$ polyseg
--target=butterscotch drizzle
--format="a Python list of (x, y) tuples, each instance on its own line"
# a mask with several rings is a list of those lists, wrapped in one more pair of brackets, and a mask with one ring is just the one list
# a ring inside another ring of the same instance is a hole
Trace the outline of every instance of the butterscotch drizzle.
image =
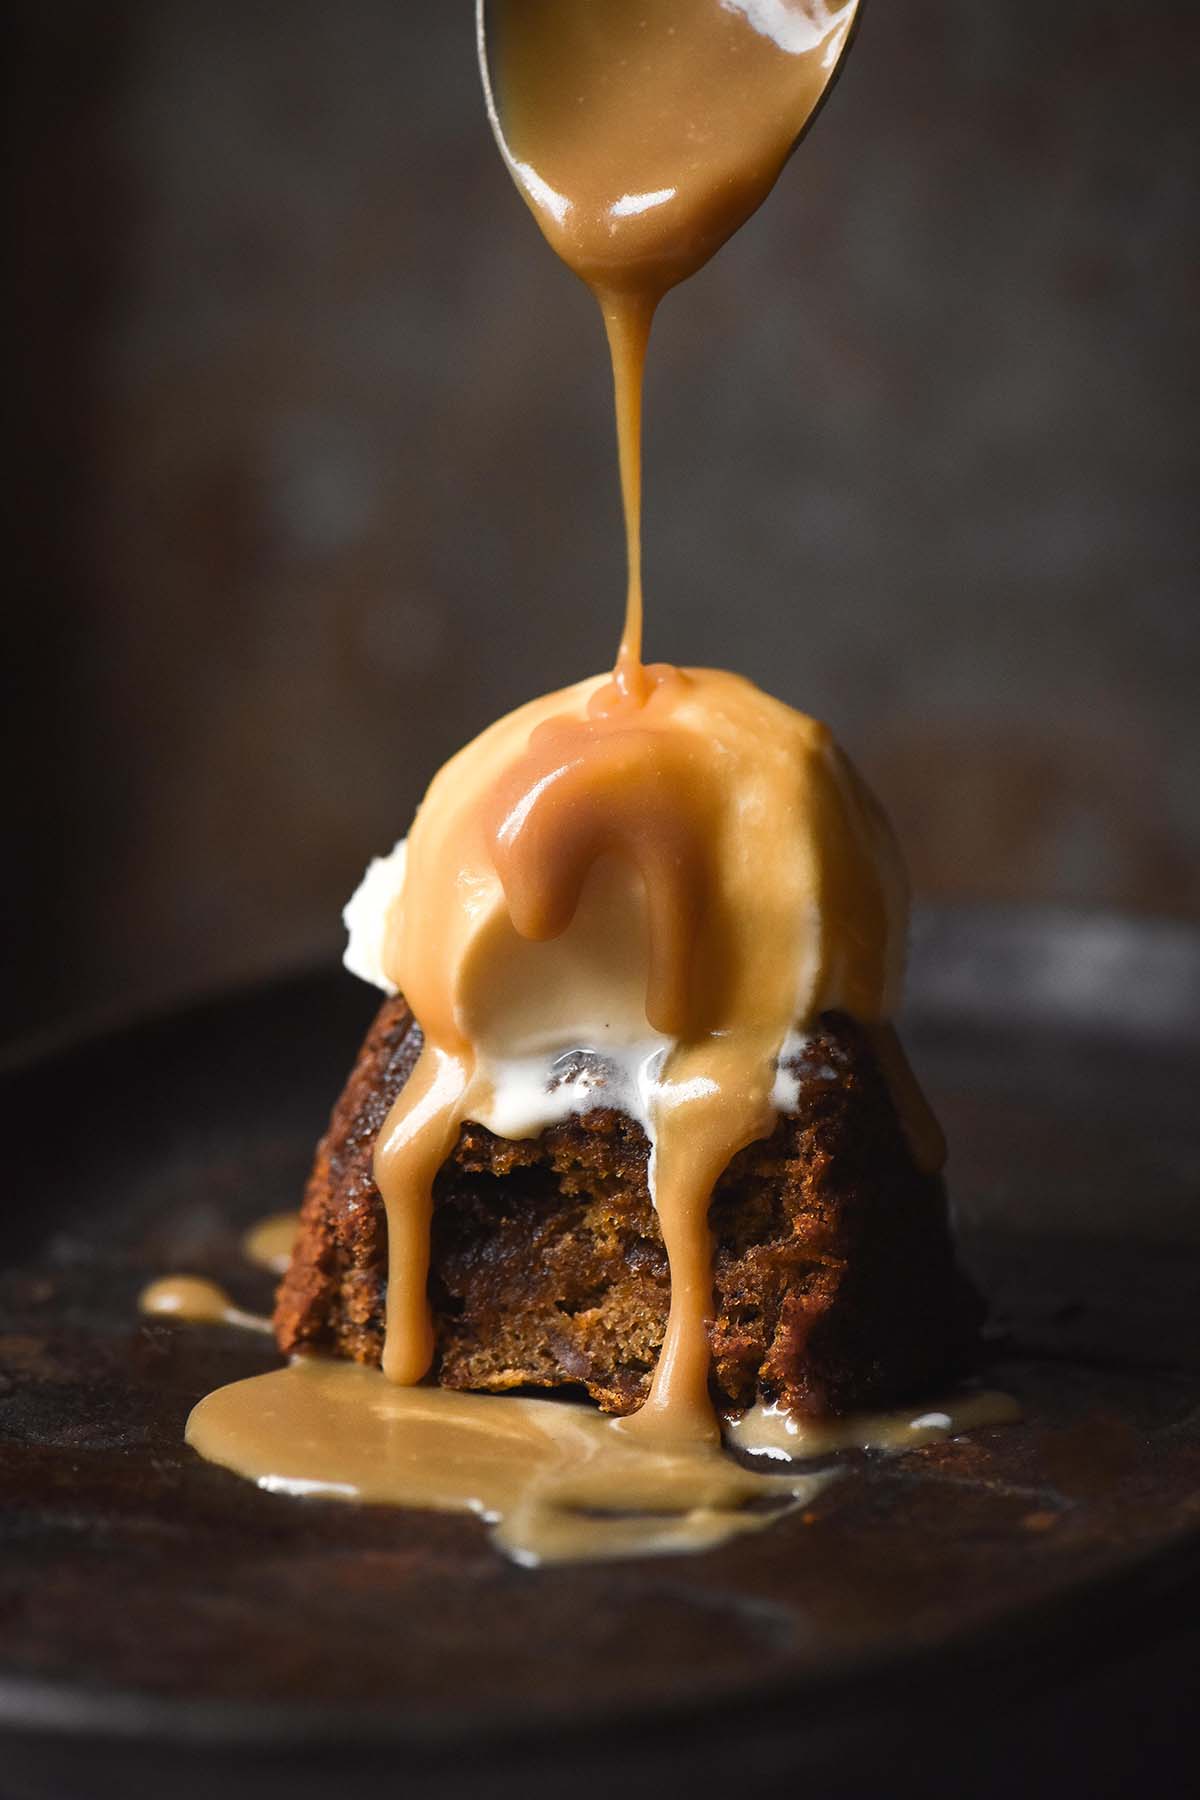
[[(466, 1117), (483, 1110), (478, 1039), (466, 1016), (474, 989), (493, 977), (506, 923), (516, 938), (538, 944), (567, 936), (595, 867), (609, 858), (635, 872), (643, 912), (610, 923), (628, 938), (644, 929), (644, 1019), (674, 1042), (653, 1107), (653, 1190), (671, 1266), (672, 1300), (666, 1340), (642, 1419), (629, 1428), (713, 1436), (705, 1323), (712, 1304), (707, 1208), (713, 1185), (736, 1150), (771, 1129), (774, 1062), (789, 1026), (832, 995), (863, 1019), (883, 1017), (895, 919), (877, 873), (883, 829), (819, 728), (718, 674), (646, 669), (642, 663), (641, 424), (643, 363), (654, 312), (665, 291), (702, 264), (766, 194), (825, 84), (854, 8), (847, 7), (787, 46), (754, 26), (737, 6), (609, 0), (600, 29), (592, 0), (525, 0), (496, 10), (505, 157), (552, 244), (598, 296), (612, 354), (629, 567), (625, 624), (614, 675), (574, 707), (549, 703), (526, 715), (527, 732), (487, 734), (469, 768), (456, 758), (453, 792), (435, 782), (411, 838), (408, 876), (389, 974), (407, 994), (427, 1039), (422, 1057), (379, 1137), (375, 1167), (389, 1218), (389, 1296), (384, 1371), (399, 1384), (421, 1379), (434, 1350), (425, 1291), (433, 1179)], [(821, 977), (803, 996), (789, 990), (789, 976), (806, 958)], [(491, 901), (491, 959), (472, 929)]]
[[(763, 199), (828, 82), (856, 10), (787, 6), (773, 24), (769, 7), (697, 0), (607, 0), (601, 18), (592, 0), (507, 0), (488, 9), (488, 50), (497, 71), (498, 96), (485, 73), (490, 114), (507, 164), (551, 244), (598, 298), (611, 350), (628, 560), (625, 624), (612, 678), (523, 710), (471, 746), (433, 783), (410, 838), (406, 885), (389, 938), (387, 974), (407, 996), (426, 1036), (424, 1052), (379, 1137), (374, 1169), (389, 1217), (389, 1291), (384, 1370), (395, 1382), (414, 1383), (429, 1370), (434, 1348), (426, 1294), (432, 1182), (466, 1117), (486, 1115), (488, 1084), (472, 1012), (519, 942), (567, 941), (598, 869), (615, 862), (634, 878), (624, 914), (590, 921), (593, 936), (618, 935), (641, 971), (640, 1016), (671, 1044), (651, 1107), (651, 1183), (672, 1272), (667, 1336), (644, 1411), (627, 1429), (713, 1439), (706, 1329), (712, 1282), (707, 1210), (714, 1183), (737, 1150), (772, 1129), (774, 1066), (787, 1030), (826, 1005), (840, 1004), (864, 1021), (887, 1017), (903, 910), (902, 876), (881, 814), (819, 727), (719, 673), (645, 667), (642, 660), (641, 445), (643, 373), (650, 328), (662, 295), (704, 262)], [(586, 1008), (549, 1003), (542, 1036), (578, 1034)], [(533, 983), (549, 989), (555, 967), (531, 968)], [(578, 932), (580, 961), (597, 948)]]
[[(886, 819), (826, 730), (729, 673), (643, 664), (642, 387), (650, 331), (662, 296), (701, 266), (762, 201), (831, 79), (856, 16), (852, 0), (477, 0), (489, 114), (509, 169), (551, 245), (597, 297), (611, 353), (628, 571), (624, 626), (613, 672), (530, 704), (485, 731), (435, 777), (410, 834), (404, 884), (389, 917), (381, 966), (422, 1025), (424, 1048), (377, 1138), (373, 1172), (387, 1211), (389, 1272), (383, 1373), (311, 1359), (208, 1395), (189, 1420), (188, 1439), (204, 1454), (275, 1490), (483, 1513), (510, 1554), (524, 1562), (707, 1548), (814, 1497), (836, 1471), (752, 1472), (726, 1455), (709, 1393), (708, 1320), (712, 1310), (710, 1195), (733, 1155), (774, 1127), (777, 1071), (789, 1033), (827, 1009), (844, 1009), (868, 1028), (919, 1165), (938, 1167), (942, 1140), (888, 1022), (898, 997), (908, 905), (904, 874)], [(649, 1180), (669, 1261), (672, 1294), (665, 1338), (646, 1404), (629, 1419), (605, 1420), (591, 1408), (422, 1387), (435, 1353), (427, 1291), (433, 1182), (467, 1118), (485, 1123), (511, 1068), (589, 1047), (656, 1070), (644, 1108), (651, 1144)], [(906, 1449), (961, 1428), (1013, 1417), (1006, 1397), (973, 1393), (922, 1411), (823, 1424), (756, 1407), (727, 1431), (743, 1452), (795, 1462), (853, 1444)], [(221, 1291), (175, 1278), (142, 1297), (149, 1310), (225, 1320), (237, 1314)], [(274, 1267), (284, 1227), (249, 1238), (249, 1252)]]
[[(794, 930), (776, 930), (773, 993), (738, 965), (748, 924), (713, 864), (728, 844), (729, 787), (677, 705), (688, 676), (642, 665), (641, 450), (643, 371), (653, 315), (664, 292), (703, 263), (764, 197), (826, 83), (854, 9), (846, 6), (796, 54), (750, 26), (734, 7), (610, 1), (600, 29), (591, 0), (522, 0), (492, 12), (503, 102), (491, 112), (508, 164), (551, 243), (600, 301), (612, 358), (628, 567), (625, 625), (612, 681), (589, 695), (584, 718), (556, 712), (538, 721), (511, 760), (497, 759), (483, 806), (483, 853), (499, 877), (513, 931), (541, 943), (566, 934), (595, 865), (611, 857), (635, 869), (645, 897), (647, 1023), (677, 1041), (654, 1111), (654, 1196), (672, 1269), (672, 1301), (667, 1336), (640, 1428), (712, 1434), (705, 1321), (712, 1306), (707, 1209), (711, 1188), (736, 1150), (771, 1129), (772, 1063), (796, 1009), (781, 971), (794, 967)], [(430, 1364), (432, 1340), (424, 1294), (432, 1178), (469, 1110), (477, 1056), (452, 1008), (440, 1007), (441, 1033), (410, 993), (416, 943), (392, 970), (426, 1030), (428, 1048), (382, 1137), (375, 1170), (388, 1207), (391, 1246), (386, 1370), (395, 1380), (416, 1379)], [(872, 919), (865, 936), (881, 955), (891, 920)], [(445, 869), (431, 885), (434, 906), (450, 903)], [(409, 884), (421, 878), (420, 843), (415, 831)], [(873, 869), (855, 866), (854, 878), (877, 894)], [(858, 1016), (876, 1017), (882, 996), (874, 994)], [(783, 882), (777, 902), (802, 899)], [(768, 885), (776, 871), (769, 857), (760, 874)]]
[(651, 327), (657, 304), (656, 296), (596, 291), (604, 319), (613, 372), (619, 470), (626, 541), (627, 587), (625, 618), (613, 678), (618, 695), (640, 705), (648, 695), (648, 677), (642, 661), (644, 613), (642, 570), (642, 458), (644, 371)]
[(488, 835), (514, 927), (521, 937), (540, 942), (560, 936), (574, 917), (588, 873), (602, 856), (616, 856), (634, 867), (645, 886), (649, 933), (645, 1015), (654, 1029), (673, 1036), (685, 1036), (695, 1015), (696, 979), (693, 956), (698, 924), (715, 899), (709, 847), (715, 834), (712, 798), (705, 790), (703, 746), (687, 730), (672, 727), (670, 699), (689, 678), (672, 669), (643, 670), (646, 698), (633, 704), (614, 681), (592, 696), (585, 719), (552, 718), (533, 730), (526, 753), (502, 773), (489, 803)]
[(667, 1338), (645, 1416), (673, 1429), (712, 1434), (705, 1321), (712, 1307), (706, 1210), (714, 1183), (739, 1148), (772, 1130), (775, 1064), (790, 1029), (837, 1005), (866, 1021), (887, 1019), (897, 995), (907, 916), (904, 874), (886, 820), (820, 726), (722, 670), (653, 671), (640, 706), (602, 677), (532, 703), (489, 729), (437, 775), (410, 834), (405, 884), (391, 919), (385, 963), (425, 1029), (425, 1050), (380, 1135), (374, 1171), (388, 1211), (390, 1275), (385, 1369), (396, 1379), (418, 1380), (430, 1364), (432, 1341), (425, 1292), (432, 1181), (465, 1118), (488, 1119), (490, 1062), (514, 1053), (522, 1035), (546, 1050), (584, 1047), (603, 1026), (622, 1021), (630, 1040), (652, 1028), (662, 1033), (665, 1060), (651, 1105), (653, 1193), (672, 1271), (672, 1303)]

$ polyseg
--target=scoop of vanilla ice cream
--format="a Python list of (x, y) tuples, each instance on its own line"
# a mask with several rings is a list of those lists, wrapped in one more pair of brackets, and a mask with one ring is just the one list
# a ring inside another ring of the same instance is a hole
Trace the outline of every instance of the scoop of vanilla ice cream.
[(589, 866), (568, 925), (550, 940), (525, 939), (516, 931), (491, 849), (481, 799), (493, 791), (498, 770), (512, 768), (546, 720), (583, 720), (601, 677), (531, 703), (490, 727), (437, 773), (408, 838), (372, 862), (343, 914), (348, 933), (345, 967), (390, 996), (400, 987), (428, 1035), (430, 1020), (471, 1053), (471, 1117), (505, 1138), (532, 1136), (556, 1119), (610, 1103), (640, 1122), (653, 1145), (657, 1120), (685, 1098), (737, 1029), (747, 1041), (756, 1083), (768, 1076), (772, 1110), (793, 1111), (799, 1094), (795, 1068), (807, 1022), (830, 1008), (866, 1018), (891, 1016), (902, 973), (907, 901), (903, 864), (879, 808), (823, 728), (728, 673), (688, 670), (668, 720), (712, 753), (710, 774), (724, 800), (712, 829), (718, 905), (733, 924), (729, 980), (709, 993), (714, 1007), (741, 1006), (740, 1015), (721, 1013), (686, 1046), (651, 1029), (646, 1012), (650, 934), (649, 886), (632, 859), (607, 852)]
[(399, 840), (388, 855), (371, 860), (358, 887), (344, 908), (342, 916), (349, 937), (342, 960), (348, 971), (392, 996), (398, 991), (385, 972), (384, 957), (388, 923), (392, 909), (403, 888), (407, 857), (407, 838)]

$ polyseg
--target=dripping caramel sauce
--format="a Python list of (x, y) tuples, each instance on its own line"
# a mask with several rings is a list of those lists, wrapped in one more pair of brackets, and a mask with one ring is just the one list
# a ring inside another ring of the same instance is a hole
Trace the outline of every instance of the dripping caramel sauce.
[[(493, 0), (488, 31), (500, 104), (484, 67), (489, 109), (503, 156), (548, 241), (597, 298), (611, 355), (628, 572), (623, 634), (611, 675), (532, 703), (489, 729), (436, 776), (411, 831), (405, 884), (389, 921), (384, 966), (422, 1026), (425, 1048), (377, 1139), (373, 1172), (387, 1211), (389, 1273), (383, 1373), (309, 1360), (212, 1394), (192, 1413), (187, 1437), (203, 1454), (275, 1489), (484, 1512), (510, 1555), (526, 1562), (703, 1548), (760, 1525), (816, 1493), (829, 1473), (768, 1477), (726, 1457), (708, 1386), (712, 1261), (707, 1214), (713, 1186), (737, 1150), (772, 1130), (775, 1063), (789, 1029), (837, 1005), (874, 1031), (918, 1159), (937, 1167), (941, 1141), (891, 1031), (906, 910), (904, 879), (885, 819), (825, 730), (725, 672), (644, 664), (641, 529), (643, 379), (650, 332), (662, 296), (702, 265), (765, 197), (831, 77), (856, 8), (791, 9), (787, 46), (753, 24), (740, 0), (605, 0), (602, 29), (594, 0)], [(493, 1090), (489, 1067), (513, 1024), (496, 1009), (537, 987), (550, 1024), (575, 1032), (597, 999), (588, 972), (629, 968), (633, 984), (620, 1002), (672, 1044), (652, 1105), (651, 1185), (672, 1276), (668, 1326), (647, 1402), (627, 1420), (553, 1402), (458, 1394), (423, 1385), (435, 1351), (426, 1292), (433, 1180), (469, 1117), (486, 1123)], [(1009, 1413), (986, 1397), (966, 1407), (873, 1422), (877, 1435), (898, 1447)], [(747, 1422), (767, 1455), (796, 1453), (786, 1420)], [(825, 1440), (808, 1425), (801, 1455), (821, 1455)], [(541, 983), (528, 946), (544, 953)]]
[[(571, 923), (590, 872), (605, 855), (633, 866), (644, 888), (648, 931), (645, 1015), (650, 1026), (677, 1040), (675, 1085), (688, 1102), (657, 1107), (654, 1122), (654, 1196), (670, 1264), (672, 1296), (667, 1334), (647, 1403), (629, 1429), (714, 1440), (718, 1430), (708, 1394), (707, 1319), (711, 1312), (712, 1278), (707, 1212), (712, 1188), (733, 1154), (771, 1129), (773, 1060), (794, 1016), (793, 996), (779, 993), (789, 944), (773, 976), (774, 995), (738, 967), (744, 923), (723, 913), (717, 856), (722, 846), (720, 812), (731, 800), (678, 707), (689, 676), (642, 660), (641, 490), (644, 369), (654, 313), (667, 290), (697, 269), (764, 198), (826, 84), (855, 10), (851, 4), (817, 30), (803, 55), (782, 47), (726, 5), (612, 0), (599, 31), (592, 0), (520, 0), (493, 10), (499, 102), (488, 86), (489, 108), (503, 155), (552, 247), (592, 290), (601, 310), (611, 355), (628, 572), (624, 627), (612, 678), (589, 697), (585, 717), (553, 716), (538, 723), (514, 761), (498, 764), (481, 804), (483, 849), (500, 879), (512, 927), (535, 943), (559, 937)], [(411, 1384), (429, 1371), (434, 1347), (425, 1290), (434, 1177), (470, 1112), (478, 1059), (451, 1006), (429, 1018), (409, 990), (410, 955), (389, 970), (427, 1033), (423, 1056), (381, 1133), (374, 1168), (389, 1220), (389, 1294), (384, 1369), (392, 1380)], [(859, 1012), (876, 1017), (878, 993)], [(409, 885), (421, 872), (410, 853)]]

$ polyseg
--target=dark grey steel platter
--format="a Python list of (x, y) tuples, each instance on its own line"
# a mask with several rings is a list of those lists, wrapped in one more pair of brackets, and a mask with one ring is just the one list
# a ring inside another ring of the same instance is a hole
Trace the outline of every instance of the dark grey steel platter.
[(266, 1309), (270, 1284), (238, 1259), (238, 1232), (257, 1216), (295, 1205), (311, 1146), (372, 1007), (365, 989), (333, 973), (303, 976), (29, 1058), (8, 1073), (7, 1274), (0, 1281), (0, 1795), (209, 1795), (326, 1795), (331, 1788), (417, 1795), (674, 1794), (756, 1793), (792, 1780), (818, 1795), (1117, 1795), (1166, 1777), (1175, 1751), (1193, 1740), (1200, 1631), (1200, 936), (1181, 926), (977, 912), (927, 916), (916, 935), (909, 1042), (951, 1134), (953, 1184), (966, 1254), (993, 1301), (989, 1379), (1021, 1396), (1027, 1421), (885, 1463), (865, 1461), (808, 1515), (706, 1557), (526, 1574), (498, 1560), (475, 1522), (273, 1498), (195, 1460), (180, 1441), (187, 1408), (211, 1386), (270, 1365), (269, 1349), (235, 1332), (139, 1322), (134, 1299), (144, 1280), (171, 1269), (215, 1274), (248, 1306)]

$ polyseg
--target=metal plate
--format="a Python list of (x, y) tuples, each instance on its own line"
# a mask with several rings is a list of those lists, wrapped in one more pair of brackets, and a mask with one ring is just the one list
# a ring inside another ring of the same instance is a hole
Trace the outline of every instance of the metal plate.
[(215, 1275), (249, 1308), (267, 1308), (270, 1282), (240, 1261), (239, 1231), (259, 1216), (295, 1205), (313, 1142), (371, 1011), (371, 995), (344, 976), (312, 974), (54, 1051), (9, 1072), (8, 1273), (0, 1290), (0, 1793), (128, 1796), (161, 1779), (173, 1794), (313, 1795), (355, 1781), (400, 1794), (610, 1793), (721, 1792), (803, 1777), (823, 1795), (904, 1794), (1119, 1793), (1165, 1769), (1194, 1693), (1200, 1590), (1200, 937), (1184, 928), (1041, 916), (951, 914), (924, 919), (916, 937), (909, 1043), (952, 1138), (952, 1182), (966, 1255), (992, 1300), (989, 1379), (1019, 1394), (1027, 1421), (884, 1463), (865, 1460), (805, 1516), (701, 1558), (524, 1573), (498, 1559), (473, 1521), (270, 1497), (195, 1459), (180, 1440), (187, 1409), (213, 1385), (271, 1365), (270, 1350), (234, 1331), (139, 1321), (134, 1302), (143, 1282), (171, 1269)]

